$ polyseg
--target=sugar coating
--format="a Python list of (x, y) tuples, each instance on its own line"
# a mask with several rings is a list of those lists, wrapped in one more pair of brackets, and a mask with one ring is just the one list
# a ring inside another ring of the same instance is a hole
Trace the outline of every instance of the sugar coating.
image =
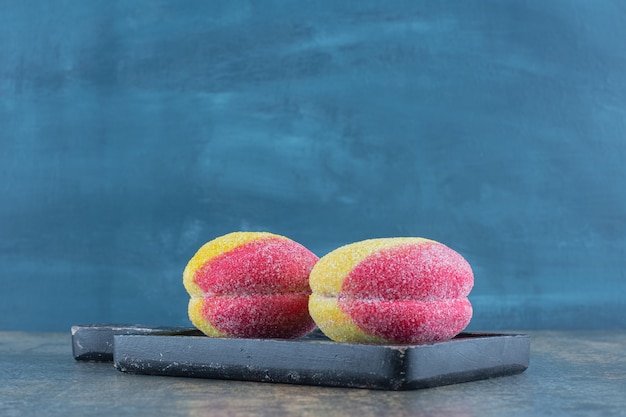
[(231, 296), (212, 296), (204, 298), (191, 298), (189, 305), (189, 316), (196, 327), (208, 336), (215, 337), (262, 338), (290, 338), (301, 337), (313, 330), (315, 325), (308, 313), (308, 294), (261, 294), (259, 295)]
[(309, 312), (314, 321), (322, 332), (331, 339), (338, 342), (354, 342), (378, 344), (389, 343), (386, 339), (368, 333), (360, 328), (354, 323), (353, 319), (340, 308), (337, 297), (330, 297), (312, 293), (309, 299)]
[(352, 298), (367, 298), (391, 300), (421, 300), (425, 301), (463, 297), (469, 294), (473, 285), (473, 275), (470, 265), (461, 255), (444, 245), (433, 241), (421, 241), (413, 243), (400, 243), (395, 246), (382, 248), (368, 256), (355, 266), (342, 281), (341, 295)]
[(319, 259), (310, 276), (310, 285), (313, 291), (309, 301), (310, 314), (323, 332), (333, 340), (345, 342), (378, 343), (424, 343), (450, 339), (463, 330), (472, 318), (472, 308), (467, 297), (473, 285), (473, 274), (470, 266), (462, 256), (441, 243), (421, 238), (390, 238), (367, 240), (344, 246)]
[(336, 296), (342, 289), (344, 279), (354, 268), (367, 257), (378, 251), (402, 244), (417, 244), (423, 242), (431, 242), (430, 240), (422, 238), (398, 238), (371, 239), (357, 242), (342, 246), (336, 249), (319, 259), (314, 268), (309, 283), (313, 293), (329, 296)]
[(195, 271), (193, 282), (202, 290), (205, 295), (238, 295), (292, 293), (310, 293), (310, 288), (308, 284), (308, 277), (317, 257), (301, 245), (285, 238), (274, 236), (269, 236), (252, 240), (231, 249), (208, 260)]
[(414, 344), (447, 340), (457, 335), (467, 326), (472, 315), (472, 308), (468, 299), (465, 297), (456, 299), (430, 301), (398, 300), (357, 300), (351, 299), (339, 300), (340, 307), (353, 321), (355, 325), (365, 333), (394, 343)]
[(265, 232), (235, 232), (220, 237), (202, 246), (189, 262), (183, 274), (184, 285), (191, 297), (188, 309), (190, 319), (194, 325), (206, 334), (215, 337), (231, 337), (288, 338), (299, 337), (311, 331), (315, 325), (308, 312), (308, 297), (311, 291), (308, 282), (310, 272), (318, 258), (302, 245), (285, 237)]
[(277, 236), (270, 233), (264, 232), (234, 232), (216, 238), (206, 243), (195, 253), (186, 266), (183, 273), (183, 282), (187, 291), (191, 296), (196, 295), (201, 296), (205, 292), (195, 283), (194, 278), (196, 271), (204, 265), (208, 261), (220, 255), (227, 253), (235, 248), (255, 240)]

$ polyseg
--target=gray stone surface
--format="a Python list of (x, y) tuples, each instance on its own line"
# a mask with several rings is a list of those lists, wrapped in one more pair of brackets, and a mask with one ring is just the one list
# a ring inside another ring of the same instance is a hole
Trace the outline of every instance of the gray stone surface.
[(626, 408), (626, 366), (626, 331), (540, 331), (530, 333), (532, 339), (530, 368), (520, 375), (416, 391), (396, 392), (198, 379), (126, 375), (115, 370), (110, 363), (91, 363), (77, 362), (72, 358), (70, 333), (0, 332), (0, 415), (7, 417), (39, 415), (51, 416), (98, 415), (106, 416), (143, 415), (193, 416), (216, 415), (241, 416), (384, 416), (577, 416), (624, 416)]

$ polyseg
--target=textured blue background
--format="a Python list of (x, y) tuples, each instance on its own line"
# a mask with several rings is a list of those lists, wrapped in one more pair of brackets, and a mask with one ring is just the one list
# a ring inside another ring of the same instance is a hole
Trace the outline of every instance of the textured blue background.
[(463, 254), (473, 266), (477, 282), (470, 298), (476, 310), (470, 329), (605, 328), (626, 327), (626, 46), (626, 1), (494, 1), (197, 1), (0, 1), (0, 329), (67, 330), (71, 324), (101, 322), (186, 325), (187, 296), (181, 284), (182, 269), (198, 247), (214, 237), (235, 230), (266, 230), (289, 236), (321, 255), (343, 244), (371, 237), (421, 236), (439, 240)]

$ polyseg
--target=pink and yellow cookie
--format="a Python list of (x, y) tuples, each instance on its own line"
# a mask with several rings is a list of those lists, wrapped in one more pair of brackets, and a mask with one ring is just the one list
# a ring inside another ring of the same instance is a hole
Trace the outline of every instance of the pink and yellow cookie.
[(390, 344), (414, 344), (448, 340), (462, 331), (468, 324), (472, 316), (472, 307), (467, 297), (473, 287), (474, 277), (470, 265), (460, 254), (440, 243), (422, 238), (387, 238), (367, 240), (350, 244), (339, 248), (322, 257), (312, 270), (309, 281), (312, 291), (309, 302), (309, 312), (321, 330), (330, 338), (339, 342)]
[(183, 274), (184, 285), (191, 298), (188, 307), (189, 318), (196, 327), (208, 336), (218, 337), (265, 338), (295, 338), (305, 335), (314, 329), (315, 325), (308, 312), (308, 299), (310, 292), (308, 281), (310, 272), (318, 259), (313, 253), (300, 244), (283, 236), (262, 232), (235, 232), (214, 239), (201, 247), (188, 263)]

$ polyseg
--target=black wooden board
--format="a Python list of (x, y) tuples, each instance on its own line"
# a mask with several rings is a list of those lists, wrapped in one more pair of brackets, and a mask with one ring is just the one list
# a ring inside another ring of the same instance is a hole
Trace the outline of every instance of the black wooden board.
[(449, 341), (422, 345), (370, 345), (333, 342), (318, 333), (305, 338), (296, 340), (211, 338), (203, 336), (154, 334), (142, 335), (115, 335), (113, 351), (115, 367), (125, 373), (284, 383), (391, 390), (412, 390), (516, 374), (524, 371), (529, 365), (530, 337), (522, 334), (464, 333)]
[[(121, 324), (93, 324), (91, 325), (78, 325), (72, 326), (71, 330), (73, 357), (79, 361), (88, 361), (109, 362), (113, 362), (113, 351), (114, 335), (127, 335), (134, 334), (139, 335), (146, 334), (203, 336), (202, 332), (193, 327), (157, 326), (152, 326)], [(326, 338), (320, 330), (316, 329), (302, 338), (302, 340), (311, 339)]]
[(80, 325), (72, 326), (71, 330), (72, 340), (72, 348), (74, 359), (81, 361), (93, 361), (108, 362), (113, 361), (113, 351), (114, 335), (121, 334), (137, 334), (200, 335), (202, 333), (194, 328), (184, 327), (149, 326), (135, 325), (100, 324), (98, 325)]

